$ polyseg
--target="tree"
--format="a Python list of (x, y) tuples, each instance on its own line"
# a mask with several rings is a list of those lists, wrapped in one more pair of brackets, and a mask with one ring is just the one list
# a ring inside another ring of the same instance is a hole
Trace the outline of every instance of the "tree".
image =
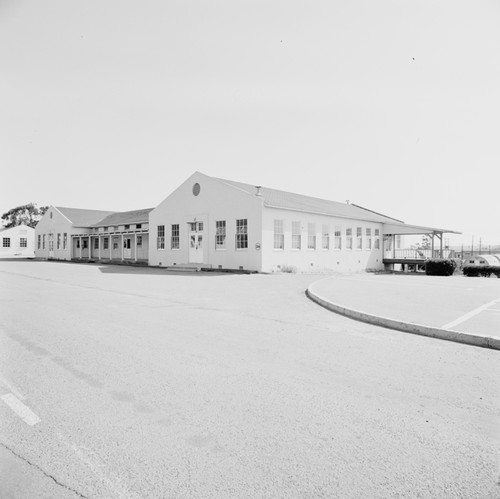
[(431, 241), (429, 237), (424, 235), (422, 238), (422, 239), (421, 243), (417, 244), (417, 249), (421, 249), (426, 250), (431, 248)]
[(2, 215), (2, 222), (5, 228), (9, 228), (24, 224), (30, 227), (34, 228), (47, 210), (48, 206), (38, 208), (35, 203), (30, 203), (12, 209)]

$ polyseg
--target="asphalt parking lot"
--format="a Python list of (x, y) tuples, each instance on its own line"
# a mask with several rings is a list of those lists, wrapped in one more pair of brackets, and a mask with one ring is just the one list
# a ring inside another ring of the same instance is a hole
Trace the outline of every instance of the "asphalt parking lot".
[(303, 291), (321, 275), (238, 275), (207, 273), (175, 274), (158, 269), (21, 261), (0, 263), (0, 460), (4, 479), (0, 480), (0, 497), (47, 498), (87, 497), (216, 498), (253, 497), (330, 498), (492, 498), (499, 497), (500, 418), (498, 352), (376, 327), (333, 314), (307, 299)]

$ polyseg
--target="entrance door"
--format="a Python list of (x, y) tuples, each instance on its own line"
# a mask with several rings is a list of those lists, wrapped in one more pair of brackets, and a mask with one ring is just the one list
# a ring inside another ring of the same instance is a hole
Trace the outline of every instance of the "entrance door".
[(203, 263), (203, 222), (190, 222), (189, 245), (189, 263)]
[(48, 236), (48, 256), (49, 258), (53, 258), (54, 256), (54, 233), (49, 233)]
[(132, 258), (131, 242), (131, 238), (124, 238), (124, 258), (128, 259)]

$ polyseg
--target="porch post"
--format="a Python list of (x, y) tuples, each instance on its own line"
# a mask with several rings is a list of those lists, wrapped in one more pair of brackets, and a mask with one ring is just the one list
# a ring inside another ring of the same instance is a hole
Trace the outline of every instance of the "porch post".
[(123, 262), (124, 258), (124, 236), (122, 232), (121, 237), (121, 259)]
[(92, 237), (89, 233), (89, 238), (88, 236), (89, 242), (89, 250), (88, 259), (91, 260), (92, 250)]
[(100, 235), (98, 235), (98, 257), (100, 261), (101, 259), (101, 246), (102, 240)]
[(137, 263), (137, 233), (135, 233), (134, 244), (134, 259)]
[(109, 258), (111, 262), (112, 260), (112, 251), (113, 241), (113, 237), (110, 232), (108, 238), (109, 244)]
[(431, 258), (434, 258), (434, 234), (435, 236), (434, 232), (432, 232), (431, 237)]
[(80, 257), (78, 258), (82, 259), (82, 238), (83, 237), (79, 236), (79, 240), (80, 252)]
[(392, 254), (393, 252), (392, 258), (395, 259), (396, 257), (396, 243), (395, 245), (396, 239), (396, 235), (394, 234), (391, 235), (392, 239)]

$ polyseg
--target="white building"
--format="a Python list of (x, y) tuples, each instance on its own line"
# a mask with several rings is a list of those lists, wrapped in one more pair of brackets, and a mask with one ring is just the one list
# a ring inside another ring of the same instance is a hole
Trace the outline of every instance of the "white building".
[[(196, 172), (154, 209), (150, 213), (150, 237), (149, 264), (155, 266), (174, 266), (195, 265), (202, 268), (239, 269), (262, 272), (295, 270), (300, 271), (328, 270), (341, 272), (384, 269), (384, 257), (389, 258), (393, 264), (396, 260), (394, 240), (399, 236), (410, 233), (440, 233), (439, 229), (406, 225), (401, 221), (349, 203), (340, 203), (212, 177)], [(388, 247), (384, 256), (384, 238)]]
[(32, 228), (26, 225), (17, 226), (5, 229), (0, 229), (0, 237), (1, 241), (0, 250), (0, 258), (35, 258), (35, 243), (35, 229)]

